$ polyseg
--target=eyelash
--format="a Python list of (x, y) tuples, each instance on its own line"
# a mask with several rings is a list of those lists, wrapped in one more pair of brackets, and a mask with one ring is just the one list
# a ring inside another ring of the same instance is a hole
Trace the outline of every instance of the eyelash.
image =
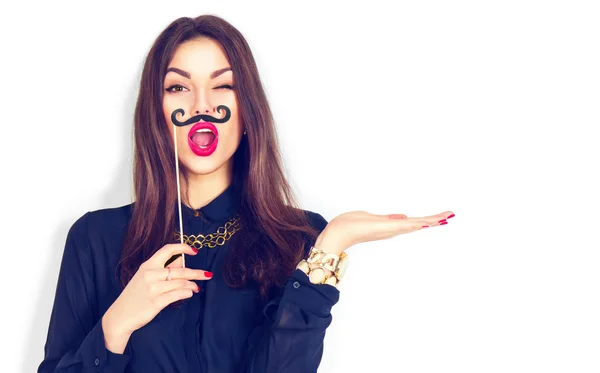
[[(178, 87), (185, 88), (181, 85), (177, 84), (175, 84), (166, 89), (167, 92), (172, 93), (176, 93), (181, 92), (183, 91), (173, 91), (172, 89), (176, 87)], [(233, 89), (233, 86), (229, 85), (225, 84), (227, 85), (222, 85), (215, 88), (216, 89), (222, 88)]]

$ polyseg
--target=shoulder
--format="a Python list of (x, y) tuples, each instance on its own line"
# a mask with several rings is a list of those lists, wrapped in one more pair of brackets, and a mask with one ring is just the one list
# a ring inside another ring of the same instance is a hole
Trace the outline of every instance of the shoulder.
[(84, 214), (75, 221), (70, 230), (70, 234), (80, 237), (86, 236), (88, 240), (93, 240), (104, 236), (117, 236), (124, 232), (130, 220), (133, 203), (111, 208), (106, 208), (89, 211)]
[(128, 204), (116, 207), (100, 209), (91, 211), (88, 212), (89, 217), (91, 225), (120, 225), (124, 223), (128, 223), (131, 216), (132, 210), (134, 203)]
[(317, 229), (319, 233), (327, 226), (328, 222), (322, 215), (316, 212), (309, 210), (303, 210), (303, 211), (307, 216), (311, 225), (312, 226)]
[(87, 212), (75, 220), (68, 231), (64, 253), (65, 257), (77, 260), (79, 262), (98, 262), (97, 257), (105, 258), (106, 250), (117, 253), (117, 249), (122, 241), (123, 236), (128, 223), (131, 204), (112, 208), (100, 209)]

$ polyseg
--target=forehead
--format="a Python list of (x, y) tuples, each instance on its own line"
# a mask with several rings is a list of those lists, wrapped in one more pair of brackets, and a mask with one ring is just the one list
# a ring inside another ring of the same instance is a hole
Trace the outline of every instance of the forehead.
[[(205, 37), (187, 41), (180, 44), (176, 49), (173, 57), (167, 67), (176, 67), (190, 73), (192, 79), (203, 78), (207, 78), (214, 71), (218, 69), (230, 66), (222, 46), (217, 42), (211, 39)], [(167, 75), (176, 75), (170, 71)]]

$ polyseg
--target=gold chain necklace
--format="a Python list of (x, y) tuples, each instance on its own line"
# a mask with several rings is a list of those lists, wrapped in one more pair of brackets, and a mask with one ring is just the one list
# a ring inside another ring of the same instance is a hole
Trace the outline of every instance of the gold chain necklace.
[[(212, 233), (205, 235), (200, 234), (196, 235), (183, 235), (184, 243), (199, 250), (201, 248), (206, 246), (210, 248), (214, 248), (218, 245), (222, 246), (225, 242), (231, 238), (233, 234), (241, 228), (239, 221), (239, 215), (235, 214), (225, 225), (218, 228), (216, 233)], [(176, 241), (180, 242), (180, 232), (176, 230), (174, 233)]]

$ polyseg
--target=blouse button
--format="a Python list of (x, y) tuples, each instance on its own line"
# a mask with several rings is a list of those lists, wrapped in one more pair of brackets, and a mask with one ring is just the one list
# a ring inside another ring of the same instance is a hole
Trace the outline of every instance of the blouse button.
[(100, 363), (99, 359), (97, 358), (95, 358), (94, 362), (95, 366), (98, 366)]
[(300, 287), (300, 283), (297, 281), (296, 280), (293, 284), (294, 288), (296, 288), (296, 289)]
[(194, 211), (194, 216), (197, 217), (199, 216), (199, 212), (198, 211)]

